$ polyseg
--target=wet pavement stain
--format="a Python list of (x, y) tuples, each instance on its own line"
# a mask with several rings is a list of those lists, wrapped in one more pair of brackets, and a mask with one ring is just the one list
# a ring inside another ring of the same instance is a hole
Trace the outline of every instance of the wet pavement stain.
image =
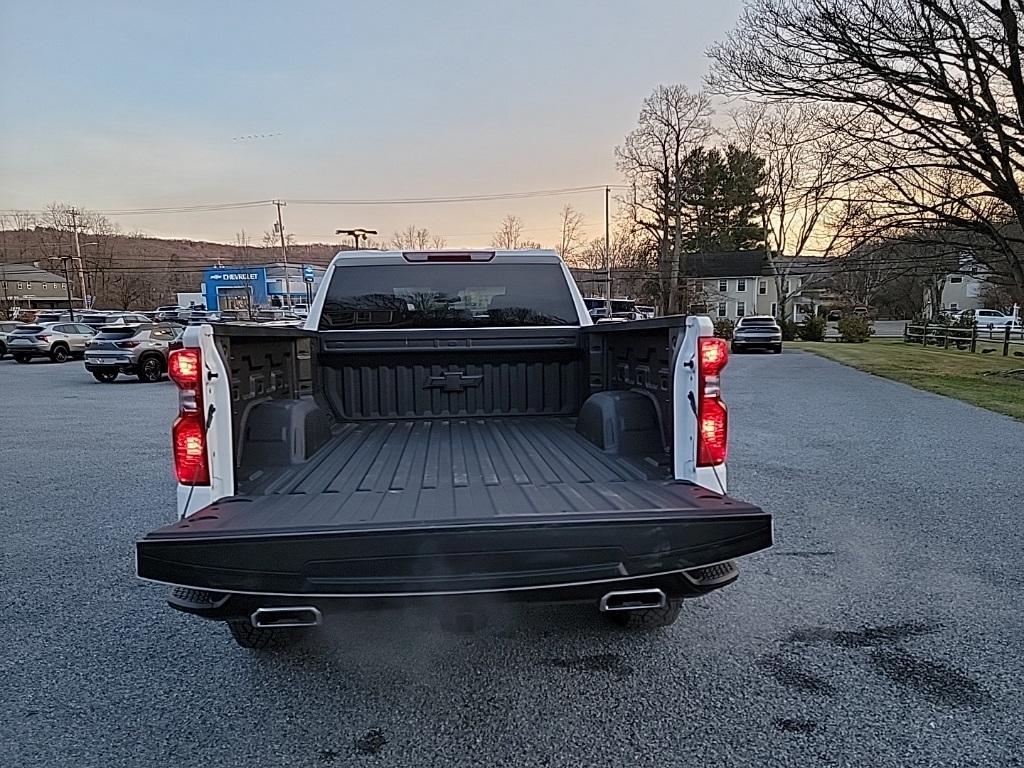
[(768, 656), (759, 662), (771, 675), (778, 682), (786, 687), (809, 693), (824, 695), (830, 695), (834, 693), (834, 687), (825, 680), (818, 676), (800, 669), (795, 662), (783, 659), (777, 656)]
[(380, 753), (384, 746), (388, 743), (383, 731), (376, 728), (367, 731), (360, 736), (354, 739), (354, 745), (358, 753), (365, 755), (376, 755)]
[(868, 648), (895, 644), (908, 638), (931, 634), (941, 629), (941, 625), (922, 622), (904, 622), (876, 627), (866, 627), (856, 630), (836, 630), (824, 628), (811, 628), (796, 630), (790, 634), (787, 641), (802, 643), (822, 643), (841, 648)]
[(940, 663), (917, 657), (901, 649), (877, 649), (870, 654), (871, 663), (877, 670), (894, 682), (911, 688), (924, 697), (936, 703), (954, 706), (982, 706), (991, 702), (991, 696), (978, 683), (959, 671)]
[(806, 720), (801, 720), (789, 718), (781, 718), (773, 721), (777, 729), (785, 733), (790, 733), (809, 734), (814, 732), (818, 726), (817, 722)]
[(554, 667), (584, 672), (609, 672), (622, 677), (632, 675), (632, 668), (626, 665), (621, 655), (613, 653), (604, 653), (564, 658), (551, 658), (547, 663)]

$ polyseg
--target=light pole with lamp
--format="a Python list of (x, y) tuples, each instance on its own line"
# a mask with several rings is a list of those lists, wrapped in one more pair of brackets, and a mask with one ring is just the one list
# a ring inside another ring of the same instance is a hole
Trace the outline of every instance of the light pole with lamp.
[(364, 244), (368, 235), (375, 235), (379, 233), (375, 230), (362, 228), (355, 228), (351, 229), (337, 229), (335, 234), (353, 236), (355, 247), (358, 250), (360, 246), (360, 237), (363, 237)]

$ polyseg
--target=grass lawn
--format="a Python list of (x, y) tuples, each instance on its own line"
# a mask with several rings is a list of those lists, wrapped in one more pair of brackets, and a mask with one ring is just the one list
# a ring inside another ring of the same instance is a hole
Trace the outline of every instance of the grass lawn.
[[(954, 398), (1024, 421), (1024, 373), (1019, 374), (1022, 378), (982, 375), (991, 372), (1017, 370), (1024, 371), (1024, 358), (1012, 356), (1013, 349), (1024, 351), (1021, 345), (1011, 346), (1011, 356), (1004, 358), (997, 352), (987, 354), (952, 351), (906, 344), (899, 340), (875, 340), (860, 344), (847, 344), (832, 342), (787, 342), (787, 347), (807, 351), (879, 376), (902, 382), (917, 388)], [(993, 345), (979, 343), (979, 349)]]

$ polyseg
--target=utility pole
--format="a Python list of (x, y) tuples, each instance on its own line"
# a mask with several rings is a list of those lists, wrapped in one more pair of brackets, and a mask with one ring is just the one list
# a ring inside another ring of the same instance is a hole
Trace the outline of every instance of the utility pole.
[[(74, 312), (72, 303), (71, 282), (68, 273), (68, 256), (62, 256), (61, 258), (65, 282), (66, 292), (69, 309), (69, 314), (71, 322), (75, 322)], [(76, 236), (76, 246), (77, 244), (77, 234)]]
[(286, 240), (283, 224), (281, 208), (287, 203), (280, 201), (274, 201), (277, 211), (277, 227), (280, 238), (282, 257), (284, 264), (285, 274), (286, 301), (288, 309), (292, 309), (292, 300), (290, 286), (290, 269), (288, 259)]
[(610, 187), (606, 185), (605, 192), (605, 260), (606, 282), (606, 317), (611, 317), (612, 313), (612, 273), (611, 258), (610, 235)]
[[(66, 211), (72, 218), (73, 233), (75, 250), (75, 257), (77, 264), (77, 271), (83, 306), (88, 305), (87, 296), (87, 288), (85, 280), (84, 267), (81, 255), (78, 226), (78, 219), (79, 211), (73, 208)], [(69, 309), (73, 314), (73, 310), (70, 305), (70, 293), (69, 295)]]

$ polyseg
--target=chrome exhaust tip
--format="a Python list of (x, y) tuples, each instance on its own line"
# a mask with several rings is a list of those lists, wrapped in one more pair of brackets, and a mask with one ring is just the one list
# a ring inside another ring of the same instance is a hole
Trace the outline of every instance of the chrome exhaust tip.
[(317, 608), (310, 606), (296, 606), (294, 607), (279, 607), (259, 608), (250, 616), (250, 621), (253, 626), (259, 628), (289, 628), (318, 626), (322, 624), (322, 614)]
[(628, 611), (665, 608), (668, 604), (668, 598), (661, 589), (645, 589), (643, 590), (631, 590), (610, 592), (603, 596), (599, 603), (599, 610), (603, 612)]

